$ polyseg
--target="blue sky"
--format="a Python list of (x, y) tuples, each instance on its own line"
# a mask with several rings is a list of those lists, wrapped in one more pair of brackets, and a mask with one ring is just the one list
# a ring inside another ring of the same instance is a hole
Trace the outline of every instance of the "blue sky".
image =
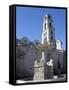
[(55, 33), (56, 39), (57, 41), (57, 39), (62, 41), (64, 50), (66, 46), (66, 35), (65, 37), (66, 33), (65, 35), (66, 31), (66, 25), (65, 27), (66, 22), (66, 18), (65, 14), (66, 16), (66, 11), (64, 9), (60, 9), (46, 8), (36, 8), (32, 7), (34, 8), (26, 7), (16, 7), (16, 38), (20, 39), (25, 36), (29, 38), (30, 41), (34, 41), (36, 39), (41, 41), (41, 37), (43, 28), (43, 16), (44, 18), (45, 14), (49, 14), (53, 16), (52, 17), (54, 22)]

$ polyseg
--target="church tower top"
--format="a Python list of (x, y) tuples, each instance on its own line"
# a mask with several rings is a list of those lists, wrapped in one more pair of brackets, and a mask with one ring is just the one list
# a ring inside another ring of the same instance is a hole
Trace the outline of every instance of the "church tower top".
[(52, 16), (48, 14), (47, 13), (44, 17), (43, 23), (43, 27), (42, 38), (42, 44), (48, 41), (54, 41), (55, 39), (55, 32), (53, 22)]
[(44, 17), (45, 21), (47, 19), (52, 19), (52, 16), (50, 14), (46, 14)]

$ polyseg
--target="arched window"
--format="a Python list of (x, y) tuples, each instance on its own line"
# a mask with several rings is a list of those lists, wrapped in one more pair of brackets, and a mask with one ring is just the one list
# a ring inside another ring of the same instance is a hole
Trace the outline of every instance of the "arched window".
[(46, 16), (45, 19), (46, 21)]
[(45, 31), (46, 29), (46, 22), (45, 24)]
[(48, 14), (48, 18), (51, 19), (51, 16), (49, 15)]
[(53, 31), (51, 31), (52, 36), (53, 35)]
[(49, 27), (52, 27), (51, 21), (49, 24)]
[(53, 36), (51, 36), (51, 40), (53, 40)]

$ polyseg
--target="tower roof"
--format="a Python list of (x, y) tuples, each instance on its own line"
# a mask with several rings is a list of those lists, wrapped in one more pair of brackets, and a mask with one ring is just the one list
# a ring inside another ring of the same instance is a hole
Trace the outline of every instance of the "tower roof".
[(45, 20), (47, 18), (52, 20), (52, 15), (48, 14), (45, 14), (44, 19)]
[(51, 16), (50, 17), (52, 16), (49, 14), (45, 14), (45, 17)]
[(50, 14), (45, 14), (44, 19), (43, 18), (44, 22), (47, 18), (47, 20), (49, 19), (51, 19), (49, 20), (53, 22), (52, 15)]

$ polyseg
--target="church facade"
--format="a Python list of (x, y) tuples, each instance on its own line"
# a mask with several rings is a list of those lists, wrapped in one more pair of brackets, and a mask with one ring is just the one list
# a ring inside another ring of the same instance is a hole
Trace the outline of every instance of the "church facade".
[[(58, 79), (58, 76), (63, 74), (65, 71), (65, 67), (67, 67), (63, 64), (65, 64), (64, 58), (65, 56), (65, 52), (62, 47), (62, 42), (59, 40), (55, 40), (55, 30), (52, 17), (51, 15), (45, 15), (43, 23), (43, 27), (42, 38), (42, 45), (45, 44), (43, 45), (47, 45), (45, 46), (50, 48), (47, 50), (42, 51), (42, 59), (41, 57), (39, 64), (36, 60), (34, 66), (35, 71), (34, 69), (34, 80), (39, 80), (50, 79), (54, 79), (55, 75), (56, 75)], [(50, 50), (51, 49), (53, 50)]]

